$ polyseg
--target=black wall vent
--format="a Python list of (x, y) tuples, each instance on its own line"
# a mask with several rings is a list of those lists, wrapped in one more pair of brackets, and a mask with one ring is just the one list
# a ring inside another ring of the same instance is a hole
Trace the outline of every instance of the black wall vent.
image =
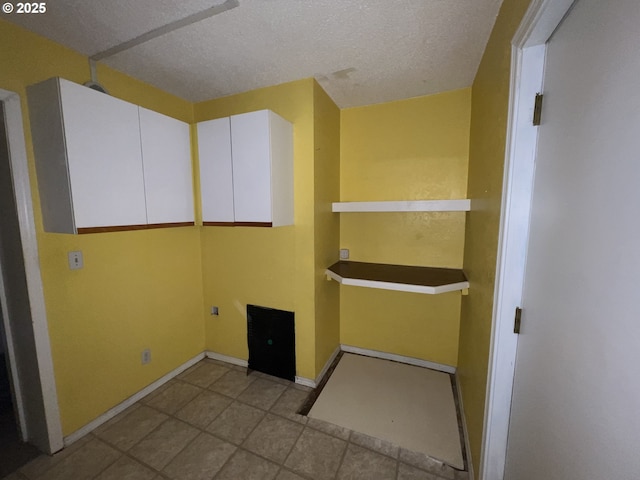
[(248, 368), (291, 381), (295, 381), (296, 362), (295, 357), (295, 339), (294, 312), (285, 311), (247, 304), (247, 322), (249, 355)]

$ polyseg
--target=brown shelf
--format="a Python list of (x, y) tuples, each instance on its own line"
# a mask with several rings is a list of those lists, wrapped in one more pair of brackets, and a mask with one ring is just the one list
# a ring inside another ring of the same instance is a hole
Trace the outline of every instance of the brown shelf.
[(339, 261), (329, 267), (326, 271), (327, 275), (341, 284), (355, 286), (430, 294), (436, 294), (467, 289), (470, 285), (463, 271), (458, 269), (395, 265), (346, 261)]

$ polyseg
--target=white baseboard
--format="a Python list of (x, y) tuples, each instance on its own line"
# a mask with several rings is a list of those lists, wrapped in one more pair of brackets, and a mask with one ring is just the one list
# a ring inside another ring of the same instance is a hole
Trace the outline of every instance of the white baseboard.
[(197, 355), (183, 364), (152, 383), (98, 417), (86, 425), (67, 436), (66, 435), (63, 440), (66, 448), (95, 429), (106, 422), (169, 381), (204, 358), (204, 352)]
[(466, 418), (464, 410), (461, 387), (458, 376), (455, 376), (456, 388), (460, 411), (463, 430), (464, 441), (465, 445), (467, 460), (467, 466), (469, 475), (468, 480), (474, 480), (474, 471), (472, 459), (471, 454), (469, 438), (467, 427)]
[(227, 363), (243, 367), (248, 367), (248, 361), (235, 357), (229, 356), (214, 352), (210, 351), (206, 351), (204, 355), (208, 358), (221, 361)]
[(325, 364), (323, 368), (316, 378), (315, 382), (316, 386), (320, 383), (327, 372), (340, 352), (341, 351), (341, 347), (342, 346), (338, 345)]
[(342, 344), (340, 347), (343, 352), (363, 355), (382, 359), (395, 361), (416, 366), (429, 368), (451, 374), (455, 374), (456, 370), (456, 367), (415, 358), (384, 352), (346, 345)]
[(295, 376), (295, 383), (298, 384), (312, 388), (316, 388), (317, 384), (314, 380), (303, 377)]
[[(210, 351), (206, 351), (204, 355), (208, 358), (217, 360), (239, 366), (244, 367), (248, 367), (248, 361), (240, 358), (229, 356), (215, 352)], [(316, 382), (310, 379), (303, 377), (295, 376), (295, 383), (313, 388), (317, 387), (316, 386)]]
[(340, 352), (340, 346), (337, 346), (333, 353), (329, 357), (320, 373), (317, 376), (315, 380), (309, 379), (304, 377), (300, 377), (296, 376), (296, 383), (307, 386), (312, 388), (316, 388), (334, 361), (337, 356)]

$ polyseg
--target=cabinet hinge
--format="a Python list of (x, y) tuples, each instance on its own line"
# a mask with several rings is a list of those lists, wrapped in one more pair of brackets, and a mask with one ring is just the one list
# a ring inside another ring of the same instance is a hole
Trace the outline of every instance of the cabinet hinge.
[(539, 93), (537, 93), (535, 97), (534, 106), (533, 121), (533, 125), (538, 127), (541, 123), (542, 104), (543, 100), (543, 94)]
[(520, 307), (516, 307), (515, 311), (514, 326), (514, 332), (515, 334), (519, 334), (521, 325), (522, 309)]

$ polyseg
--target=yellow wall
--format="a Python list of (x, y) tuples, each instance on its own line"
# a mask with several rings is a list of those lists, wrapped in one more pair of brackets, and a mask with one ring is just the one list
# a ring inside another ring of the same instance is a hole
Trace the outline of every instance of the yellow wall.
[[(296, 311), (298, 375), (314, 378), (339, 342), (458, 366), (475, 464), (478, 468), (485, 394), (506, 125), (510, 52), (509, 42), (529, 0), (505, 0), (472, 88), (391, 103), (339, 111), (318, 85), (309, 79), (194, 105), (101, 65), (98, 78), (113, 95), (189, 122), (199, 121), (268, 107), (295, 124), (295, 226), (274, 229), (202, 227), (75, 236), (43, 233), (24, 87), (56, 75), (81, 83), (89, 78), (87, 58), (0, 19), (0, 88), (17, 92), (22, 98), (39, 249), (64, 435), (69, 434), (205, 348), (246, 359), (246, 302)], [(472, 283), (469, 296), (462, 299), (462, 316), (459, 324), (460, 293), (432, 296), (340, 286), (324, 280), (322, 270), (336, 259), (339, 246), (350, 248), (352, 260), (407, 264), (458, 267), (463, 266)], [(339, 196), (342, 201), (435, 198), (464, 198), (467, 194), (467, 162), (469, 157), (468, 196), (476, 201), (465, 226), (464, 213), (330, 214), (330, 203)], [(84, 251), (85, 269), (69, 272), (65, 255), (72, 250)], [(141, 349), (152, 348), (152, 364), (140, 366)], [(219, 318), (207, 315), (211, 304), (222, 308)], [(467, 142), (471, 115), (470, 151)]]
[[(388, 103), (341, 110), (341, 201), (401, 200), (466, 198), (470, 108), (470, 88), (435, 95)], [(460, 291), (433, 296), (344, 286), (341, 291), (340, 342), (345, 344), (404, 355), (455, 366), (457, 362), (460, 306)], [(340, 247), (350, 249), (350, 259), (356, 261), (458, 268), (462, 268), (464, 243), (465, 213), (436, 213), (342, 213), (340, 219)]]
[(489, 354), (500, 212), (507, 123), (511, 48), (510, 43), (530, 0), (505, 0), (495, 24), (472, 88), (472, 105), (468, 193), (472, 201), (472, 210), (468, 215), (464, 259), (464, 269), (470, 281), (469, 295), (463, 298), (460, 331), (458, 370), (474, 466), (478, 472), (482, 437), (488, 360)]
[(321, 86), (314, 82), (314, 100), (315, 204), (315, 274), (316, 290), (315, 294), (316, 312), (316, 375), (320, 373), (325, 364), (340, 343), (340, 284), (325, 279), (324, 270), (336, 261), (339, 254), (340, 225), (339, 214), (332, 213), (331, 206), (333, 201), (338, 201), (340, 196), (340, 111)]
[[(25, 93), (26, 86), (53, 76), (59, 76), (81, 83), (89, 79), (87, 58), (0, 19), (0, 88), (18, 93), (22, 101), (29, 166), (40, 259), (63, 433), (68, 435), (174, 368), (202, 351), (204, 347), (199, 233), (196, 227), (150, 231), (124, 232), (76, 236), (43, 233)], [(160, 90), (107, 68), (99, 68), (99, 80), (113, 95), (189, 122), (193, 114), (192, 105)], [(83, 251), (85, 266), (81, 271), (70, 271), (67, 264), (67, 251)], [(152, 348), (152, 363), (141, 366), (141, 353), (144, 348)]]
[(295, 312), (297, 375), (315, 379), (314, 214), (314, 123), (313, 104), (314, 80), (307, 79), (195, 104), (194, 110), (196, 122), (262, 109), (270, 109), (294, 124), (294, 192), (295, 226), (274, 228), (240, 227), (202, 227), (202, 254), (205, 314), (213, 304), (220, 307), (220, 316), (208, 317), (205, 324), (207, 349), (242, 359), (248, 358), (246, 331), (246, 304), (254, 304)]

